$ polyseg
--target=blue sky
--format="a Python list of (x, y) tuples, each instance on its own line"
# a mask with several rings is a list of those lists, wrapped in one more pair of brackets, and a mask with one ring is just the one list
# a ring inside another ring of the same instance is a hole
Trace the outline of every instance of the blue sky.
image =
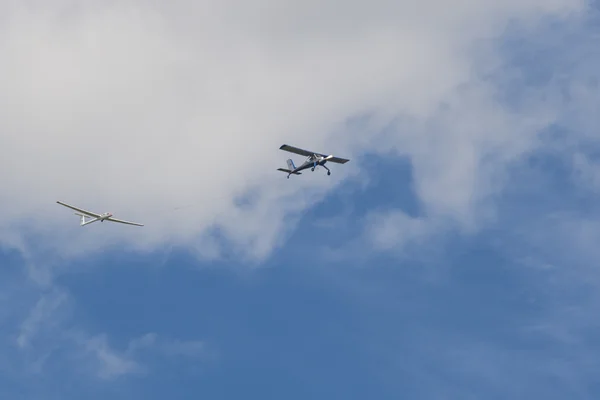
[[(114, 399), (215, 398), (474, 399), (594, 399), (600, 397), (600, 319), (600, 273), (597, 268), (600, 213), (600, 128), (598, 84), (600, 67), (598, 2), (593, 2), (581, 18), (559, 13), (541, 18), (531, 25), (514, 22), (492, 40), (497, 57), (472, 65), (479, 78), (436, 100), (429, 117), (421, 119), (407, 111), (381, 123), (364, 102), (363, 119), (345, 115), (344, 124), (322, 142), (331, 146), (344, 134), (360, 137), (339, 143), (353, 158), (347, 166), (333, 166), (331, 178), (320, 170), (287, 180), (272, 168), (258, 176), (273, 175), (264, 186), (236, 186), (233, 192), (218, 192), (220, 203), (242, 198), (249, 202), (223, 214), (216, 230), (201, 213), (202, 202), (180, 211), (168, 207), (191, 204), (179, 193), (156, 214), (157, 224), (171, 231), (137, 242), (135, 230), (121, 230), (113, 240), (110, 225), (79, 228), (66, 212), (52, 217), (47, 228), (38, 227), (44, 220), (10, 215), (0, 237), (0, 397), (14, 399)], [(197, 236), (179, 233), (168, 218), (183, 215), (208, 226)], [(463, 168), (456, 160), (471, 160), (462, 132), (484, 130), (473, 142), (493, 142), (493, 147), (473, 147), (477, 160)], [(185, 184), (206, 192), (213, 190), (202, 171)], [(490, 50), (474, 38), (474, 60)], [(422, 142), (397, 134), (409, 130), (429, 139)], [(0, 196), (3, 208), (18, 200)], [(121, 201), (120, 194), (105, 198), (114, 205)], [(218, 172), (225, 181), (234, 168)], [(151, 214), (137, 214), (151, 226)], [(54, 248), (65, 236), (74, 240)], [(30, 171), (14, 170), (24, 180)], [(282, 162), (276, 146), (270, 152)], [(140, 180), (139, 189), (152, 195)], [(163, 180), (149, 181), (160, 188)]]

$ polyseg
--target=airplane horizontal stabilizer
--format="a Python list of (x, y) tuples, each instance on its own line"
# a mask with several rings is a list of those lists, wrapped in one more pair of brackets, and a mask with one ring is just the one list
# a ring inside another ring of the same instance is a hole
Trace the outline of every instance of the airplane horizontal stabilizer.
[[(276, 170), (284, 172), (290, 174), (288, 173), (293, 173), (290, 170), (281, 168), (279, 168)], [(300, 172), (296, 172), (292, 174), (298, 175), (302, 175), (301, 174)]]

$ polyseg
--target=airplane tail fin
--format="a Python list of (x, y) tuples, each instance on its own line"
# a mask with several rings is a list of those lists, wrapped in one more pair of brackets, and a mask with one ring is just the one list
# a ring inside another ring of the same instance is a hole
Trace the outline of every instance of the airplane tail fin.
[(288, 169), (292, 171), (296, 169), (296, 167), (292, 159), (288, 159), (287, 162)]
[(86, 216), (83, 214), (76, 212), (73, 214), (80, 216), (80, 225), (82, 226), (86, 224)]

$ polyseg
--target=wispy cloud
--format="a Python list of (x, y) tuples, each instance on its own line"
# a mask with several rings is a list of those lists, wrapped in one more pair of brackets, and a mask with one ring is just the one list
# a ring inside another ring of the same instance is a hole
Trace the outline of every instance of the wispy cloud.
[(171, 340), (160, 338), (158, 334), (154, 333), (149, 333), (131, 341), (127, 349), (127, 354), (134, 354), (141, 351), (146, 351), (150, 350), (168, 357), (177, 357), (181, 356), (190, 357), (199, 357), (206, 354), (206, 343), (202, 341), (191, 341)]
[(101, 336), (85, 337), (78, 342), (84, 352), (91, 354), (96, 365), (95, 372), (100, 379), (112, 379), (131, 374), (145, 372), (140, 364), (132, 359), (126, 354), (120, 354), (109, 346), (105, 335), (99, 335)]
[[(160, 338), (156, 333), (149, 333), (133, 339), (129, 343), (123, 350), (119, 351), (109, 344), (108, 336), (104, 334), (92, 336), (78, 331), (67, 333), (73, 338), (74, 342), (79, 348), (76, 352), (76, 358), (83, 358), (83, 365), (87, 365), (89, 372), (103, 380), (111, 380), (132, 375), (147, 375), (155, 372), (156, 363), (160, 364), (165, 357), (176, 359), (182, 357), (200, 359), (206, 354), (206, 344), (202, 341), (183, 341), (166, 338)], [(147, 361), (148, 356), (152, 356), (154, 362)]]
[[(130, 340), (128, 345), (121, 349), (110, 343), (112, 337), (105, 333), (90, 333), (74, 316), (73, 309), (77, 301), (69, 295), (68, 291), (56, 283), (40, 286), (31, 276), (25, 275), (23, 280), (14, 280), (6, 281), (2, 292), (5, 297), (2, 301), (3, 307), (12, 307), (14, 311), (9, 318), (5, 318), (0, 329), (0, 348), (4, 354), (0, 359), (0, 368), (4, 369), (12, 365), (10, 373), (18, 380), (32, 374), (49, 377), (56, 375), (55, 370), (68, 371), (69, 376), (82, 375), (88, 378), (98, 378), (104, 381), (109, 381), (123, 377), (150, 374), (167, 358), (175, 360), (182, 357), (191, 358), (202, 361), (207, 349), (205, 341), (183, 341), (150, 333)], [(5, 290), (12, 287), (18, 290)]]
[(57, 311), (66, 303), (68, 299), (65, 293), (59, 291), (55, 291), (50, 293), (42, 295), (21, 325), (19, 333), (16, 342), (20, 348), (29, 347), (31, 339), (38, 335), (40, 329), (43, 329), (60, 322), (57, 317)]

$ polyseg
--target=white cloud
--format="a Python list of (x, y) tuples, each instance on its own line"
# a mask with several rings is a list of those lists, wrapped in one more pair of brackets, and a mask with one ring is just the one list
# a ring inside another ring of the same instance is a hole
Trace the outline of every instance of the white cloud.
[(16, 340), (18, 347), (22, 348), (28, 346), (31, 339), (37, 335), (40, 328), (45, 328), (56, 323), (58, 319), (57, 317), (57, 313), (61, 307), (66, 303), (67, 297), (65, 293), (59, 291), (55, 291), (48, 294), (43, 294), (30, 312), (28, 316), (23, 322), (18, 336)]
[(3, 272), (2, 279), (3, 285), (0, 291), (0, 301), (4, 310), (0, 317), (0, 371), (15, 381), (26, 380), (33, 374), (43, 379), (57, 377), (78, 375), (84, 378), (100, 379), (101, 381), (112, 380), (132, 375), (151, 374), (159, 370), (167, 360), (179, 363), (186, 358), (193, 360), (196, 366), (213, 356), (212, 347), (202, 340), (182, 340), (168, 336), (151, 333), (132, 339), (121, 348), (116, 343), (129, 340), (121, 333), (110, 329), (110, 336), (102, 332), (91, 332), (73, 312), (74, 300), (69, 293), (54, 283), (48, 288), (39, 286), (26, 275), (24, 280), (8, 276)]
[(149, 333), (130, 341), (125, 351), (119, 352), (110, 346), (106, 335), (100, 335), (92, 337), (86, 337), (80, 342), (84, 350), (93, 356), (95, 375), (102, 379), (109, 380), (133, 374), (142, 374), (151, 373), (156, 366), (142, 361), (143, 357), (149, 355), (172, 358), (187, 357), (192, 357), (196, 359), (201, 356), (205, 355), (206, 344), (201, 341), (183, 341), (160, 337), (154, 333)]
[(600, 162), (593, 160), (587, 154), (580, 152), (573, 154), (572, 161), (573, 174), (575, 182), (581, 185), (584, 190), (591, 190), (597, 194), (600, 190)]
[[(208, 230), (217, 226), (240, 250), (258, 258), (267, 255), (292, 225), (284, 219), (319, 199), (347, 174), (357, 173), (357, 157), (369, 150), (387, 151), (389, 145), (408, 155), (414, 163), (417, 195), (433, 214), (452, 216), (470, 230), (477, 225), (477, 206), (502, 183), (502, 165), (532, 145), (532, 134), (552, 118), (544, 109), (531, 108), (531, 118), (502, 109), (494, 100), (494, 89), (478, 80), (477, 70), (493, 66), (499, 61), (492, 50), (482, 51), (482, 41), (500, 35), (508, 21), (516, 19), (533, 28), (546, 14), (560, 17), (582, 10), (585, 2), (576, 0), (442, 1), (301, 1), (178, 1), (155, 5), (139, 1), (97, 4), (63, 1), (0, 4), (0, 50), (4, 60), (0, 67), (0, 144), (4, 154), (0, 161), (0, 238), (14, 237), (15, 230), (38, 234), (49, 249), (67, 255), (120, 243), (150, 248), (165, 241), (214, 251), (214, 245), (202, 242)], [(307, 174), (289, 181), (277, 170), (287, 155), (276, 149), (284, 142), (352, 157), (355, 164), (335, 168), (331, 177)], [(94, 226), (81, 230), (71, 212), (53, 203), (57, 199), (99, 211), (113, 211), (117, 217), (145, 222), (147, 227)], [(353, 132), (343, 124), (347, 118), (367, 112), (375, 115), (368, 131)], [(383, 137), (377, 127), (403, 115), (394, 134)], [(257, 195), (249, 207), (236, 206), (234, 199), (249, 192)], [(180, 212), (173, 208), (192, 202), (198, 205)], [(449, 112), (439, 111), (441, 103), (447, 103)]]
[(411, 242), (418, 241), (431, 233), (432, 226), (425, 220), (411, 217), (400, 211), (393, 211), (395, 212), (378, 213), (370, 215), (366, 224), (366, 228), (365, 235), (374, 247), (381, 250), (387, 250), (410, 244)]
[(180, 356), (193, 357), (197, 357), (205, 354), (206, 346), (206, 342), (195, 340), (189, 341), (162, 339), (155, 333), (148, 333), (137, 339), (132, 340), (129, 345), (127, 351), (128, 354), (134, 354), (140, 351), (151, 349), (165, 356), (174, 357)]
[[(183, 357), (192, 358), (197, 360), (201, 357), (210, 355), (206, 352), (207, 346), (205, 342), (196, 340), (187, 341), (165, 338), (159, 338), (153, 332), (131, 340), (124, 350), (120, 351), (109, 344), (109, 337), (105, 334), (91, 335), (82, 331), (66, 330), (62, 333), (66, 340), (65, 345), (72, 355), (68, 366), (79, 372), (86, 371), (90, 376), (105, 380), (112, 380), (131, 375), (150, 374), (161, 368), (165, 356), (179, 361)], [(158, 357), (157, 362), (146, 361), (148, 356)], [(46, 353), (42, 358), (48, 357)]]
[(92, 354), (95, 361), (95, 370), (98, 377), (102, 379), (114, 379), (126, 375), (137, 373), (141, 373), (145, 371), (141, 365), (129, 357), (125, 354), (120, 354), (109, 346), (105, 335), (101, 335), (85, 339), (81, 344), (86, 352)]

